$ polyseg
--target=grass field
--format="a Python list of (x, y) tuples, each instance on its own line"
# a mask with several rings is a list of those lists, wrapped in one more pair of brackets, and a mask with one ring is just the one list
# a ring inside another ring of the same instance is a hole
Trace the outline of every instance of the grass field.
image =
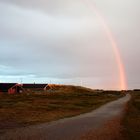
[(62, 118), (74, 116), (83, 113), (88, 112), (112, 100), (114, 100), (122, 96), (123, 96), (121, 92), (109, 91), (111, 92), (101, 92), (99, 93), (93, 90), (87, 88), (71, 86), (54, 86), (51, 91), (47, 93), (35, 94), (27, 93), (19, 95), (0, 95), (0, 133), (2, 133), (10, 129), (26, 126), (35, 124), (57, 120)]
[(127, 140), (140, 140), (140, 91), (133, 91), (132, 94), (132, 98), (130, 102), (128, 104), (127, 111), (123, 120), (123, 129), (124, 127), (123, 131), (124, 139)]

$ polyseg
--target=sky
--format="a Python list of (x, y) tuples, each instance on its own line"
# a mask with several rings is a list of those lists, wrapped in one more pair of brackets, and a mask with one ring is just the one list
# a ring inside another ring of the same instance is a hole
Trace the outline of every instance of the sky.
[(70, 84), (86, 86), (97, 89), (120, 89), (120, 76), (118, 70), (118, 65), (111, 45), (108, 39), (104, 29), (96, 14), (90, 5), (95, 5), (102, 15), (105, 20), (106, 24), (112, 33), (115, 39), (124, 65), (127, 82), (127, 88), (130, 89), (139, 88), (140, 80), (139, 72), (140, 72), (139, 58), (140, 54), (140, 31), (139, 27), (140, 23), (140, 0), (63, 0), (0, 0), (0, 82), (14, 82), (43, 83)]

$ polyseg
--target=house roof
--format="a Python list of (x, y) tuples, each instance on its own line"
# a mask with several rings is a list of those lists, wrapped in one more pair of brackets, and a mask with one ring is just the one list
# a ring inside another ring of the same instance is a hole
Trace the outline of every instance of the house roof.
[(48, 84), (23, 84), (23, 86), (21, 87), (25, 88), (34, 89), (39, 88), (43, 88), (41, 89), (45, 88)]
[(0, 92), (8, 92), (8, 88), (9, 89), (18, 83), (0, 83)]

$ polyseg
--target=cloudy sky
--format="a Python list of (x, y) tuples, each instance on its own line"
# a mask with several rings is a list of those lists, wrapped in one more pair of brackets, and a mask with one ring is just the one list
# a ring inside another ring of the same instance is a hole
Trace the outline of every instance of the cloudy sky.
[(117, 42), (123, 61), (125, 68), (127, 79), (128, 88), (138, 88), (140, 83), (140, 67), (139, 63), (140, 49), (140, 1), (138, 0), (0, 0), (0, 82), (42, 82), (83, 85), (94, 88), (111, 89), (119, 89), (120, 83), (118, 68), (111, 45), (99, 20), (90, 5), (94, 4), (104, 17)]

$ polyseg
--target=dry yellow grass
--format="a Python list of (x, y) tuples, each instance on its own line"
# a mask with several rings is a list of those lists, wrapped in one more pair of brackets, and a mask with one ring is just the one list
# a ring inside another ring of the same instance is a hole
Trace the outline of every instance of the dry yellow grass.
[(82, 113), (90, 111), (110, 101), (118, 98), (122, 96), (121, 92), (102, 93), (98, 94), (93, 90), (87, 88), (71, 86), (54, 86), (53, 88), (49, 93), (33, 94), (28, 93), (19, 95), (0, 95), (0, 131), (1, 133), (8, 130), (9, 129), (26, 126), (30, 125), (35, 124), (57, 120), (62, 118), (74, 116)]
[(126, 109), (126, 113), (124, 117), (122, 122), (123, 128), (122, 134), (123, 134), (125, 140), (139, 140), (140, 138), (140, 91), (133, 91), (132, 93), (131, 91), (132, 98), (130, 102), (129, 102), (127, 107)]

